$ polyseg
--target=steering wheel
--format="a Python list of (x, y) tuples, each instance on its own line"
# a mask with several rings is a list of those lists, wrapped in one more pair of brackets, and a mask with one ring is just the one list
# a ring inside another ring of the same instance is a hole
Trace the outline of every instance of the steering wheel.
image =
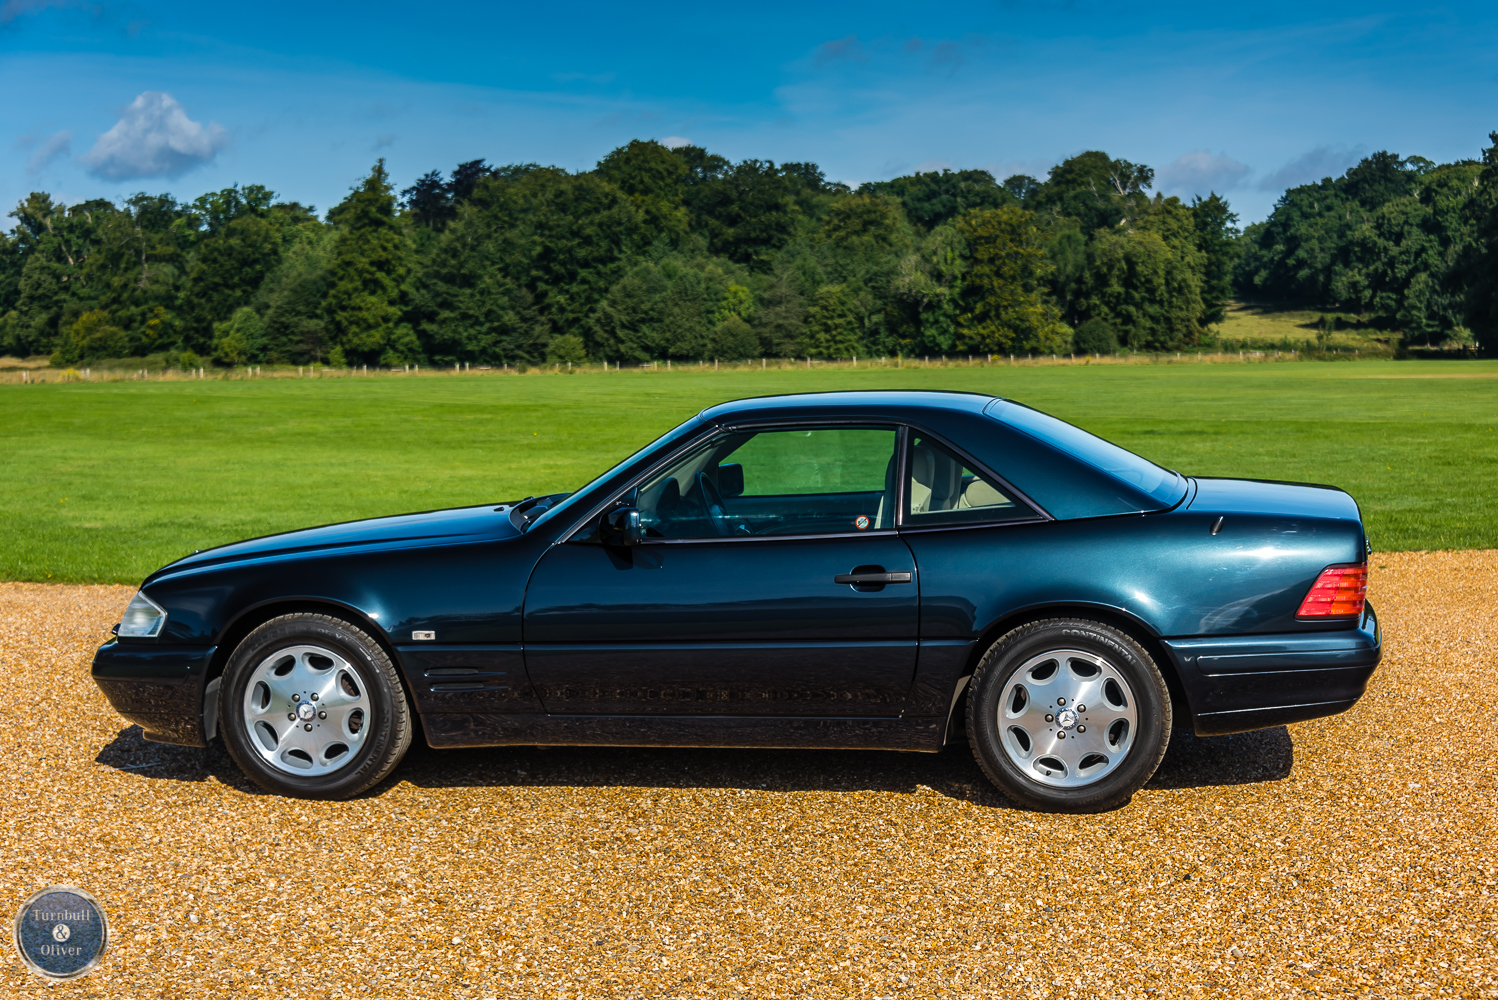
[(696, 482), (706, 515), (711, 521), (718, 535), (725, 536), (729, 534), (728, 515), (720, 492), (705, 471), (697, 473)]

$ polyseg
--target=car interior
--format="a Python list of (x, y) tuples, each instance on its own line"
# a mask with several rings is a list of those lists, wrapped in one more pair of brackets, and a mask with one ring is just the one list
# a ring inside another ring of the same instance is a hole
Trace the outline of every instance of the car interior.
[[(732, 433), (715, 438), (639, 489), (637, 501), (644, 539), (661, 539), (838, 534), (894, 528), (897, 435), (894, 428), (821, 428)], [(947, 447), (933, 440), (912, 434), (907, 468), (906, 521), (912, 525), (1011, 520), (1036, 516), (969, 467)]]

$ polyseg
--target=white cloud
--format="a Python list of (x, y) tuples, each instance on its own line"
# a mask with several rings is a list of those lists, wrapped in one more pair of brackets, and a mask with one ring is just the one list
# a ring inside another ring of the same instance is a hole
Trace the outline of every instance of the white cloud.
[(1250, 171), (1248, 166), (1223, 154), (1214, 155), (1207, 149), (1187, 153), (1159, 170), (1156, 176), (1156, 187), (1165, 194), (1186, 197), (1194, 195), (1205, 196), (1212, 192), (1226, 192), (1241, 184)]
[(672, 149), (683, 147), (692, 146), (693, 144), (689, 138), (678, 136), (669, 136), (659, 141), (661, 144)]
[(27, 173), (34, 175), (40, 172), (61, 156), (67, 155), (71, 150), (72, 132), (64, 130), (54, 133), (41, 141), (36, 150), (27, 160)]
[(1327, 177), (1336, 177), (1363, 158), (1366, 154), (1366, 147), (1361, 145), (1350, 148), (1342, 146), (1320, 146), (1304, 154), (1261, 180), (1258, 186), (1261, 191), (1278, 191), (1308, 183), (1312, 183)]
[(166, 93), (148, 91), (141, 94), (125, 109), (119, 122), (100, 136), (93, 148), (82, 158), (90, 173), (99, 178), (114, 180), (150, 177), (175, 177), (210, 161), (227, 143), (227, 134), (221, 126), (210, 122), (207, 126), (189, 119), (182, 105)]

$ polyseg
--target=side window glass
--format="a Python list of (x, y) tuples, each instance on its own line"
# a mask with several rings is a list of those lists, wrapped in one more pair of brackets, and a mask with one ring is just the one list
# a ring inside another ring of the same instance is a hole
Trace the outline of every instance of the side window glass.
[(967, 466), (960, 457), (936, 441), (912, 433), (907, 464), (905, 524), (914, 527), (929, 525), (1003, 521), (1028, 519), (1038, 516), (1028, 505), (1007, 495), (1002, 488)]
[(637, 501), (645, 538), (668, 539), (851, 533), (894, 528), (896, 429), (892, 427), (838, 427), (756, 431), (722, 435), (695, 451), (640, 488)]

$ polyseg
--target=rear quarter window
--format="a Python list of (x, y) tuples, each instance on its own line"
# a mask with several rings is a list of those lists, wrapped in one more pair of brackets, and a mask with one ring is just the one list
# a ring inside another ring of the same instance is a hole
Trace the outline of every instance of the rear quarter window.
[(1186, 490), (1184, 477), (1067, 422), (1007, 399), (998, 399), (985, 409), (986, 414), (1084, 462), (1168, 506), (1172, 506), (1184, 497)]

